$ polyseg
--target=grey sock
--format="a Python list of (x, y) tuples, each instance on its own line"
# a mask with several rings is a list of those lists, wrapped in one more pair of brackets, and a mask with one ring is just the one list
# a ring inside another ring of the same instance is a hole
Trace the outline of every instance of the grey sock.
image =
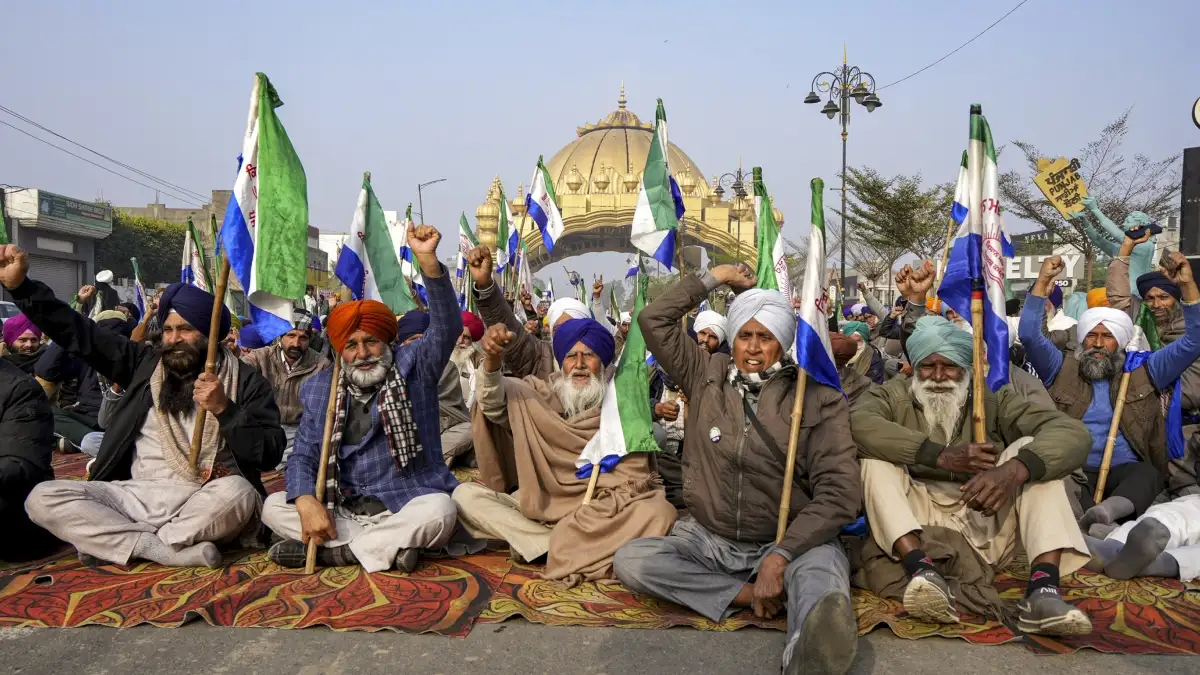
[(1163, 553), (1170, 538), (1170, 530), (1155, 518), (1148, 517), (1142, 519), (1130, 532), (1125, 545), (1113, 560), (1105, 566), (1105, 574), (1117, 579), (1128, 579), (1145, 574), (1143, 570), (1153, 563), (1158, 556)]
[(1100, 572), (1119, 554), (1123, 546), (1121, 542), (1114, 540), (1097, 538), (1085, 535), (1085, 540), (1092, 559), (1085, 565), (1089, 570)]
[(212, 542), (203, 542), (177, 551), (154, 534), (148, 533), (141, 533), (133, 549), (132, 557), (148, 560), (167, 566), (188, 567), (204, 567), (215, 568), (220, 566), (222, 560), (220, 552)]
[(1111, 496), (1086, 511), (1080, 520), (1080, 528), (1086, 533), (1093, 524), (1109, 525), (1134, 514), (1135, 508), (1133, 504), (1129, 499), (1119, 496)]
[(1118, 524), (1105, 524), (1097, 523), (1092, 525), (1086, 530), (1086, 534), (1098, 539), (1105, 539), (1107, 536), (1120, 527)]
[(1142, 571), (1142, 576), (1147, 576), (1171, 578), (1178, 578), (1180, 573), (1179, 565), (1177, 561), (1170, 553), (1164, 552), (1158, 556), (1155, 560)]

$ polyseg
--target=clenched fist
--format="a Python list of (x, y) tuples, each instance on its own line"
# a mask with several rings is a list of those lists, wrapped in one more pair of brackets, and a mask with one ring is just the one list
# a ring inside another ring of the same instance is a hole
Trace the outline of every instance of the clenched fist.
[(754, 287), (757, 281), (754, 271), (744, 263), (720, 265), (712, 269), (712, 273), (717, 280), (727, 285), (737, 294)]
[(205, 372), (197, 376), (194, 386), (193, 399), (199, 407), (217, 416), (224, 412), (228, 405), (229, 401), (218, 377), (214, 374)]
[(1175, 283), (1181, 287), (1185, 284), (1194, 281), (1192, 274), (1191, 264), (1184, 254), (1178, 251), (1173, 251), (1168, 254), (1165, 263), (1161, 267), (1162, 273)]
[(423, 276), (430, 278), (439, 278), (442, 274), (441, 266), (437, 258), (436, 251), (442, 235), (436, 228), (426, 225), (418, 226), (410, 223), (407, 240), (410, 248), (414, 254), (421, 269)]
[(15, 245), (0, 245), (0, 283), (7, 289), (14, 289), (26, 279), (29, 265), (28, 256), (22, 249)]
[(1051, 281), (1065, 270), (1065, 264), (1061, 256), (1056, 256), (1047, 257), (1042, 263), (1039, 274), (1039, 278), (1044, 281)]
[(482, 290), (490, 288), (493, 283), (494, 263), (489, 247), (482, 245), (475, 247), (468, 252), (467, 262), (476, 288)]
[(513, 332), (509, 331), (504, 324), (493, 324), (487, 328), (483, 337), (481, 347), (484, 353), (484, 367), (487, 372), (495, 372), (500, 369), (506, 349), (512, 343), (516, 336)]
[(919, 266), (914, 268), (908, 264), (898, 273), (896, 279), (898, 288), (902, 295), (910, 302), (914, 302), (919, 305), (924, 305), (928, 294), (934, 282), (936, 275), (936, 269), (931, 261), (926, 260)]

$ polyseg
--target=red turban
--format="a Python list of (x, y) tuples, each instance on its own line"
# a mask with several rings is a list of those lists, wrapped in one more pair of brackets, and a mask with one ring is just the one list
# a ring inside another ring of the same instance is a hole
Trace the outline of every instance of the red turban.
[(394, 341), (397, 334), (397, 323), (394, 315), (385, 303), (375, 300), (364, 300), (339, 303), (328, 315), (325, 326), (330, 341), (336, 351), (341, 352), (352, 334), (360, 330), (364, 331), (387, 343)]
[(476, 342), (480, 341), (483, 336), (485, 329), (483, 322), (476, 314), (466, 311), (461, 312), (464, 327), (468, 330), (472, 340)]

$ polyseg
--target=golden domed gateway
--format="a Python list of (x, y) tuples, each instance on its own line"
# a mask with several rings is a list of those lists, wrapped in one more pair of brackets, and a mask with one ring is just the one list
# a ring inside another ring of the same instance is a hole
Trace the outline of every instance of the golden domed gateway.
[[(534, 271), (556, 260), (590, 252), (610, 251), (636, 253), (630, 239), (630, 228), (636, 206), (640, 180), (653, 137), (654, 125), (642, 123), (636, 114), (627, 109), (623, 84), (616, 109), (597, 123), (577, 127), (577, 138), (552, 156), (545, 164), (554, 186), (565, 225), (564, 235), (557, 241), (553, 254), (548, 256), (537, 226), (524, 211), (524, 186), (519, 186), (510, 207), (517, 228), (529, 249), (531, 266)], [(681, 190), (686, 211), (681, 226), (685, 245), (702, 244), (713, 258), (716, 252), (754, 264), (756, 257), (756, 227), (752, 198), (723, 200), (721, 192), (704, 180), (702, 171), (680, 148), (670, 143), (667, 159)], [(479, 241), (495, 249), (498, 223), (500, 182), (498, 176), (489, 189), (486, 201), (476, 211)], [(783, 223), (783, 214), (775, 210), (776, 222)]]

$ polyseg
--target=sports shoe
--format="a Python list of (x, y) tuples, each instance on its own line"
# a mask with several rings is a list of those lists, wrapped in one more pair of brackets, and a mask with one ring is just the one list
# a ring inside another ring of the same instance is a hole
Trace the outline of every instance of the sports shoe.
[(948, 584), (942, 576), (933, 570), (922, 570), (914, 574), (906, 588), (903, 599), (903, 605), (906, 612), (915, 618), (929, 622), (943, 624), (952, 624), (960, 622)]
[(268, 551), (268, 558), (282, 567), (289, 568), (304, 568), (306, 563), (306, 547), (302, 542), (288, 539), (280, 541), (272, 545)]
[(835, 591), (826, 595), (819, 600), (805, 619), (798, 638), (798, 653), (794, 650), (783, 671), (787, 675), (818, 674), (822, 675), (833, 674), (841, 675), (849, 670), (855, 659), (857, 646), (857, 622), (850, 596)]
[(1086, 635), (1092, 631), (1092, 626), (1086, 614), (1062, 599), (1057, 588), (1044, 587), (1037, 590), (1018, 604), (1019, 613), (1017, 623), (1019, 629), (1026, 633), (1057, 636)]

